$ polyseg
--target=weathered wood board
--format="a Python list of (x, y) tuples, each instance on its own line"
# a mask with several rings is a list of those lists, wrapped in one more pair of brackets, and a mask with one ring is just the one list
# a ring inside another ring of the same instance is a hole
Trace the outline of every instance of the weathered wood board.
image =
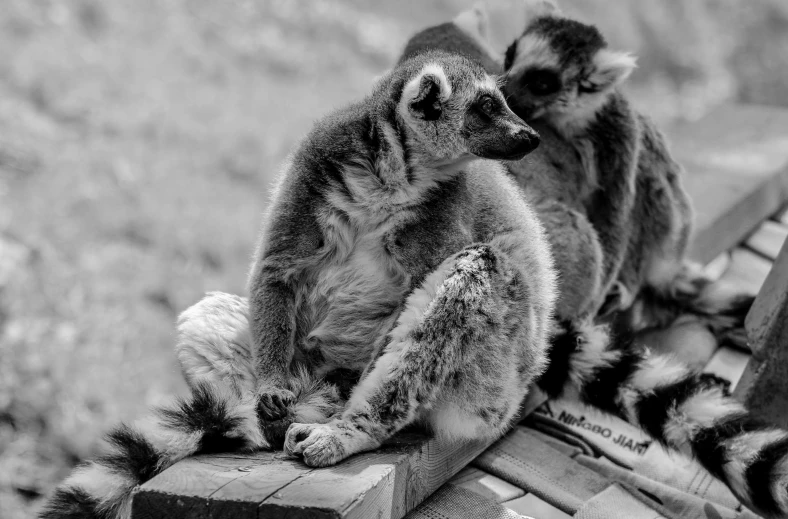
[(774, 261), (777, 257), (788, 236), (788, 225), (768, 220), (761, 224), (759, 228), (747, 239), (746, 244), (749, 248), (757, 252), (770, 260)]
[(135, 490), (132, 513), (133, 519), (282, 518), (401, 518), (488, 447), (486, 442), (473, 442), (450, 446), (423, 435), (410, 433), (402, 435), (375, 452), (357, 455), (334, 467), (315, 469), (307, 467), (301, 460), (287, 458), (280, 452), (262, 452), (252, 455), (201, 455), (184, 460)]
[(740, 243), (765, 219), (776, 213), (788, 198), (788, 111), (771, 107), (748, 105), (729, 105), (718, 109), (699, 121), (679, 126), (667, 133), (677, 159), (687, 170), (685, 184), (692, 198), (696, 213), (696, 231), (689, 255), (705, 264), (722, 252)]
[(746, 325), (752, 356), (736, 388), (735, 396), (744, 401), (753, 412), (768, 420), (783, 426), (788, 426), (788, 345), (788, 242), (783, 246), (746, 319)]
[(729, 284), (742, 292), (754, 295), (758, 294), (766, 279), (772, 267), (772, 262), (760, 255), (746, 248), (740, 247), (732, 251), (731, 255), (732, 259), (731, 264), (721, 278), (722, 281)]

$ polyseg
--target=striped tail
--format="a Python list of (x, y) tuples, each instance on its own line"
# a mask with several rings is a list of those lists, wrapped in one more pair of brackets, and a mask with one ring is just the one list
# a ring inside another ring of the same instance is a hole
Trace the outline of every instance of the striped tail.
[(727, 484), (742, 503), (767, 517), (788, 517), (788, 432), (757, 420), (712, 377), (695, 372), (671, 358), (640, 351), (630, 339), (611, 342), (604, 326), (584, 324), (576, 326), (570, 325), (554, 338), (550, 366), (538, 383), (540, 388), (553, 398), (566, 394), (574, 395), (584, 404), (618, 416), (639, 427), (665, 446), (678, 450), (695, 458), (712, 474)]
[(179, 319), (176, 353), (191, 392), (191, 397), (154, 411), (149, 417), (131, 426), (122, 425), (106, 436), (112, 449), (109, 453), (77, 468), (73, 474), (59, 486), (41, 514), (44, 518), (129, 518), (131, 511), (131, 493), (137, 485), (144, 483), (181, 459), (199, 452), (238, 452), (281, 446), (287, 426), (292, 422), (311, 423), (326, 422), (343, 404), (336, 386), (316, 378), (301, 366), (295, 366), (288, 387), (297, 399), (287, 416), (274, 422), (261, 423), (258, 419), (255, 391), (257, 384), (252, 368), (251, 355), (252, 342), (248, 324), (248, 302), (241, 297), (214, 292), (184, 312)]
[(207, 383), (192, 388), (192, 397), (178, 401), (175, 405), (158, 409), (149, 417), (132, 425), (120, 425), (106, 436), (111, 448), (110, 452), (80, 466), (56, 490), (39, 517), (56, 519), (77, 518), (129, 518), (131, 514), (131, 493), (136, 486), (149, 480), (181, 459), (198, 452), (242, 451), (269, 447), (257, 422), (255, 405), (252, 398), (242, 399), (234, 392), (220, 389)]

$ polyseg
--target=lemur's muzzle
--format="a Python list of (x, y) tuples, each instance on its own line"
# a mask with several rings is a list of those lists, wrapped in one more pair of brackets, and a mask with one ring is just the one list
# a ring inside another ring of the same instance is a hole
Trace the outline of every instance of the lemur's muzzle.
[(508, 152), (505, 156), (499, 157), (503, 160), (519, 160), (537, 148), (540, 142), (539, 134), (532, 128), (523, 122), (521, 127), (512, 130), (505, 140), (510, 141), (507, 145)]
[(509, 116), (501, 118), (483, 132), (476, 135), (476, 147), (475, 154), (483, 158), (511, 161), (519, 160), (538, 147), (540, 141), (539, 134), (514, 114), (510, 112)]

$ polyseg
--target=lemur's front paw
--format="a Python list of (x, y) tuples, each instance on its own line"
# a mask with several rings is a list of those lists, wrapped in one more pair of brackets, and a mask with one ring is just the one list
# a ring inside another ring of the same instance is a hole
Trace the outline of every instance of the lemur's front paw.
[(299, 424), (295, 423), (290, 425), (285, 437), (284, 450), (288, 455), (301, 455), (307, 465), (314, 467), (323, 467), (333, 465), (349, 456), (345, 448), (341, 432), (329, 424)]
[(258, 415), (261, 420), (268, 421), (274, 421), (279, 420), (287, 416), (291, 407), (295, 402), (295, 395), (290, 390), (279, 388), (266, 388), (259, 393), (257, 407)]
[(337, 420), (324, 424), (301, 424), (295, 423), (290, 426), (286, 434), (284, 450), (289, 455), (301, 455), (307, 465), (314, 467), (323, 467), (333, 465), (355, 453), (370, 450), (380, 445), (369, 436), (351, 425), (341, 420)]

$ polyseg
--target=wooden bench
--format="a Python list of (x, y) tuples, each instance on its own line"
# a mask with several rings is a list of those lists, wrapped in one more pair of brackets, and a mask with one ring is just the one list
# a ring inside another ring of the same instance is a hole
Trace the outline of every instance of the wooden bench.
[[(285, 458), (281, 452), (263, 452), (252, 455), (203, 455), (183, 460), (135, 490), (132, 511), (133, 519), (172, 518), (361, 518), (374, 517), (398, 519), (404, 516), (489, 446), (483, 442), (448, 446), (426, 436), (411, 433), (402, 435), (376, 452), (357, 455), (334, 467), (313, 470), (299, 461)], [(744, 240), (764, 219), (778, 211), (788, 197), (788, 111), (756, 106), (728, 106), (699, 121), (681, 126), (669, 133), (677, 157), (687, 168), (687, 186), (693, 198), (697, 214), (697, 229), (691, 256), (705, 263)], [(784, 274), (773, 282), (781, 284), (781, 294), (759, 297), (758, 308), (781, 308), (784, 313), (788, 278), (788, 253), (783, 249)], [(772, 324), (753, 325), (752, 331), (769, 328), (764, 345), (773, 339), (776, 321), (783, 323), (788, 315), (779, 313), (770, 317)], [(778, 378), (762, 378), (756, 368), (748, 375), (754, 395), (765, 384)], [(783, 384), (781, 396), (788, 403), (788, 384)], [(787, 327), (780, 329), (779, 340), (788, 339)]]

